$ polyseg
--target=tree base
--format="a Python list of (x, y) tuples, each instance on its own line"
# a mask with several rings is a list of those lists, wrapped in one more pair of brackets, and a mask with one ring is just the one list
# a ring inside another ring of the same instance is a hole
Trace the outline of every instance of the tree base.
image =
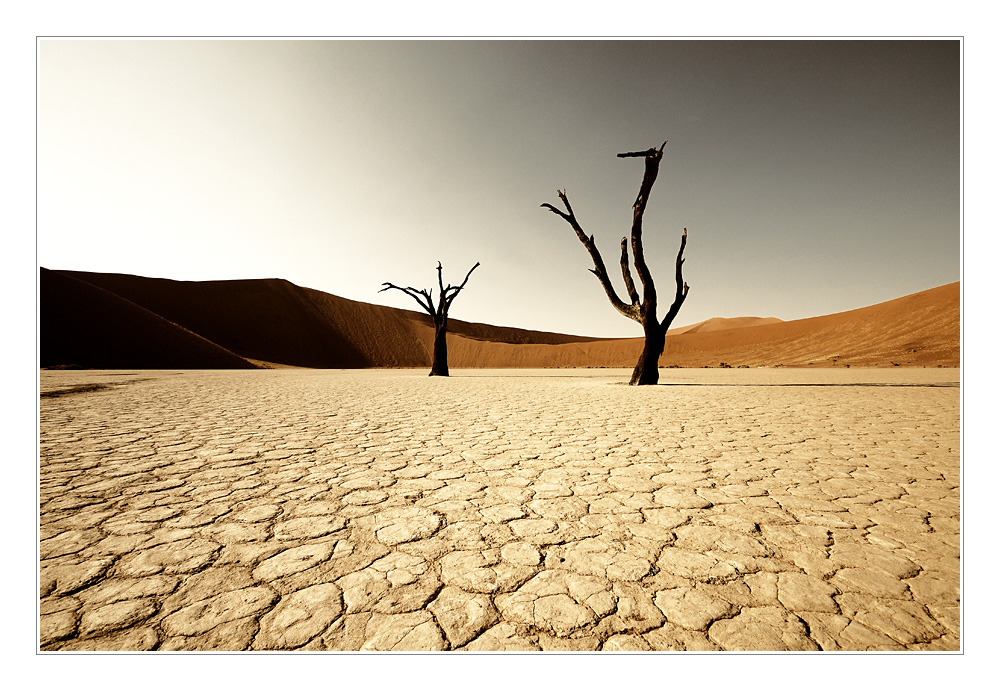
[(654, 385), (658, 384), (659, 376), (659, 359), (663, 352), (665, 344), (665, 330), (654, 327), (653, 329), (647, 329), (643, 350), (633, 371), (629, 384), (633, 386)]

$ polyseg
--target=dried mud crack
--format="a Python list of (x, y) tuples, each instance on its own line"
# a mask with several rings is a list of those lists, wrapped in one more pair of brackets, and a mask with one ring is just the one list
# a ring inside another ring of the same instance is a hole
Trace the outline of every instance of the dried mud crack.
[(529, 373), (472, 373), (439, 383), (415, 372), (285, 370), (130, 373), (119, 386), (105, 372), (43, 370), (40, 435), (39, 649), (74, 650), (555, 650), (960, 650), (959, 392), (953, 370), (800, 373), (795, 386), (760, 385), (760, 373), (736, 373), (728, 386), (708, 386), (716, 373), (669, 371), (705, 386), (631, 388), (611, 386), (621, 374), (607, 371), (532, 377)]

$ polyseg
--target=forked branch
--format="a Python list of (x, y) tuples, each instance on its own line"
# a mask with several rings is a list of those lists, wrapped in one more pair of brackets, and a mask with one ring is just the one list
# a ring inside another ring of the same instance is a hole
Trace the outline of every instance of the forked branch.
[(631, 231), (631, 244), (636, 270), (643, 287), (643, 301), (655, 310), (656, 295), (654, 282), (644, 258), (644, 250), (642, 242), (642, 226), (643, 216), (650, 193), (656, 179), (666, 140), (659, 149), (651, 148), (643, 152), (633, 152), (616, 155), (621, 158), (632, 157), (643, 157), (645, 161), (645, 167), (643, 179), (636, 199), (633, 205), (633, 221)]
[[(478, 261), (469, 271), (462, 283), (458, 286), (449, 286), (441, 291), (445, 301), (445, 309), (449, 308), (452, 302), (460, 291), (465, 287), (472, 273), (480, 264)], [(438, 268), (440, 279), (441, 266), (439, 261)]]
[(378, 292), (383, 292), (390, 289), (396, 289), (410, 296), (434, 319), (436, 323), (440, 323), (447, 318), (448, 310), (456, 296), (466, 285), (472, 272), (480, 265), (479, 261), (470, 269), (460, 286), (444, 285), (442, 271), (442, 264), (438, 262), (437, 270), (438, 274), (439, 292), (438, 304), (435, 309), (433, 302), (433, 290), (420, 290), (410, 287), (401, 287), (389, 282), (383, 282), (384, 287)]
[(401, 287), (388, 282), (383, 282), (384, 287), (378, 292), (383, 292), (392, 289), (400, 290), (416, 300), (421, 307), (432, 317), (437, 317), (433, 306), (431, 292), (424, 290), (420, 290), (410, 287)]
[(605, 264), (592, 236), (587, 236), (577, 220), (564, 190), (556, 190), (566, 209), (566, 213), (547, 203), (543, 203), (541, 207), (548, 209), (569, 223), (592, 258), (595, 268), (590, 271), (596, 275), (605, 291), (611, 304), (621, 313), (631, 319), (639, 321), (640, 317), (637, 304), (628, 305), (619, 298), (608, 274)]

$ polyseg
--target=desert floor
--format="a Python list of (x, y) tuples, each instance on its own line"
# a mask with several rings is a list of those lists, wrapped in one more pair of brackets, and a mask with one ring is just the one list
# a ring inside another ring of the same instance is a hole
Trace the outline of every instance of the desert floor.
[(50, 650), (960, 650), (960, 372), (956, 369), (853, 369), (661, 369), (661, 387), (627, 387), (628, 370), (458, 370), (449, 378), (428, 378), (425, 370), (115, 371), (42, 371), (40, 410), (40, 648)]

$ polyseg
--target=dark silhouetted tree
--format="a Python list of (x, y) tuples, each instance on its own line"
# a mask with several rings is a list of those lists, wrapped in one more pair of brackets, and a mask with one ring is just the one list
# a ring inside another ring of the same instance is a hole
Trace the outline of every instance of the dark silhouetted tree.
[(641, 300), (633, 280), (628, 261), (628, 237), (621, 240), (621, 268), (629, 300), (628, 304), (619, 298), (607, 272), (605, 265), (592, 236), (587, 236), (577, 220), (564, 191), (558, 191), (558, 195), (566, 209), (565, 213), (548, 203), (542, 205), (567, 221), (572, 227), (592, 258), (595, 268), (590, 270), (597, 276), (611, 303), (620, 313), (642, 325), (645, 336), (643, 348), (630, 380), (629, 385), (650, 385), (658, 383), (658, 361), (664, 350), (666, 333), (688, 294), (689, 287), (682, 279), (683, 256), (688, 231), (684, 229), (676, 261), (676, 290), (674, 299), (662, 321), (657, 319), (657, 298), (655, 286), (644, 256), (642, 241), (642, 219), (652, 187), (657, 175), (665, 143), (658, 149), (654, 148), (641, 152), (619, 153), (618, 158), (641, 157), (645, 159), (645, 170), (639, 193), (633, 206), (633, 220), (631, 230), (631, 244), (635, 268), (642, 286)]
[(449, 376), (446, 339), (449, 309), (457, 294), (464, 288), (472, 273), (479, 265), (478, 261), (467, 274), (464, 281), (458, 286), (444, 285), (443, 281), (441, 264), (439, 261), (437, 268), (439, 287), (439, 295), (437, 307), (433, 305), (433, 290), (420, 290), (410, 287), (403, 288), (388, 282), (383, 283), (384, 287), (378, 292), (383, 292), (390, 289), (400, 290), (411, 297), (432, 317), (435, 329), (433, 345), (432, 366), (429, 376)]

